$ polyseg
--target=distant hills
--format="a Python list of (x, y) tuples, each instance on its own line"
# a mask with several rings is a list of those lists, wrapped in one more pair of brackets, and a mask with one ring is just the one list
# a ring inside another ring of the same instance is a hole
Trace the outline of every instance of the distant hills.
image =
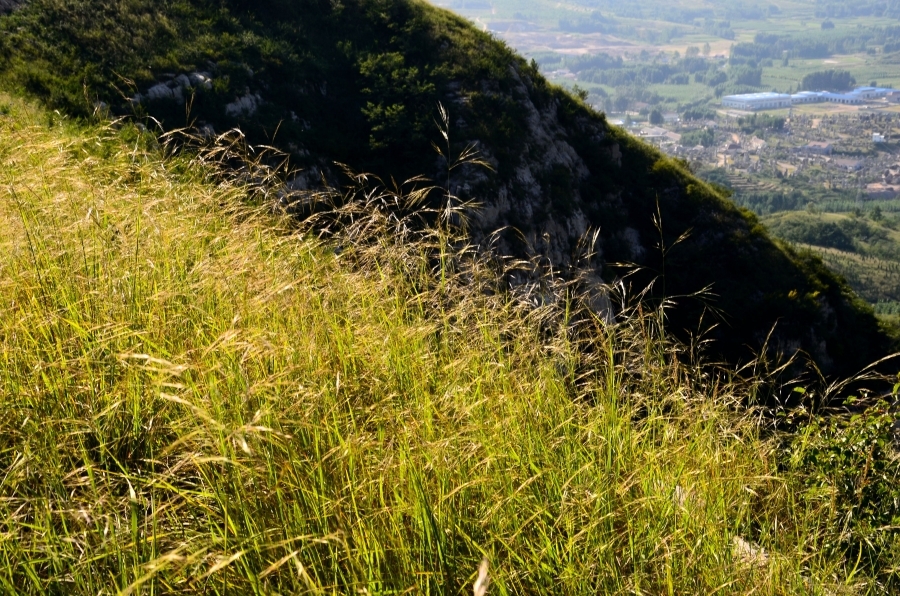
[[(638, 289), (656, 280), (651, 297), (674, 297), (677, 306), (669, 312), (669, 329), (684, 338), (712, 322), (715, 355), (737, 362), (760, 350), (774, 325), (768, 348), (789, 354), (804, 349), (826, 373), (850, 374), (888, 352), (895, 342), (853, 291), (811, 254), (797, 252), (771, 239), (755, 217), (729, 202), (685, 167), (613, 126), (577, 98), (547, 83), (535, 66), (457, 16), (424, 3), (401, 0), (319, 1), (174, 0), (164, 3), (147, 0), (31, 0), (0, 20), (0, 50), (4, 80), (55, 107), (85, 117), (100, 107), (172, 128), (190, 125), (214, 134), (239, 126), (251, 142), (281, 146), (306, 173), (293, 182), (298, 189), (326, 179), (331, 185), (343, 183), (335, 161), (391, 181), (420, 175), (446, 180), (446, 165), (430, 147), (441, 138), (435, 124), (439, 103), (450, 111), (449, 136), (455, 152), (473, 142), (494, 169), (462, 168), (449, 179), (452, 191), (483, 206), (472, 217), (472, 239), (512, 257), (528, 258), (567, 277), (582, 270), (609, 282), (636, 270), (628, 279)], [(599, 229), (596, 258), (583, 259), (582, 239)], [(688, 297), (706, 288), (712, 291), (703, 298)]]

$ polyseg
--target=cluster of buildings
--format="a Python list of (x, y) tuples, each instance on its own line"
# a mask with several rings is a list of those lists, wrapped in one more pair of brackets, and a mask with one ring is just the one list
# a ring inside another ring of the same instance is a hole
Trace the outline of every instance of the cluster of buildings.
[(649, 126), (640, 128), (637, 132), (637, 135), (645, 140), (653, 142), (658, 145), (667, 144), (676, 144), (680, 142), (681, 138), (681, 134), (676, 133), (660, 127)]
[(871, 183), (867, 185), (866, 192), (869, 198), (891, 199), (896, 197), (900, 192), (900, 161), (887, 167), (884, 171), (880, 182)]
[(860, 105), (872, 100), (887, 100), (900, 101), (900, 90), (890, 88), (872, 87), (859, 87), (851, 91), (845, 92), (817, 91), (803, 91), (793, 94), (786, 94), (771, 92), (754, 93), (724, 96), (722, 100), (723, 107), (751, 111), (785, 108), (800, 104), (827, 102), (851, 105)]

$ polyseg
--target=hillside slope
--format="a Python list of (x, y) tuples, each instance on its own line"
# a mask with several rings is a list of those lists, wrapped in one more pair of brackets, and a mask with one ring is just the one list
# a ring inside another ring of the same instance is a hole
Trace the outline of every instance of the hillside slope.
[(473, 293), (465, 275), (438, 280), (418, 247), (389, 234), (370, 245), (336, 250), (248, 199), (249, 187), (221, 182), (201, 159), (165, 158), (133, 127), (79, 127), (38, 108), (0, 96), (0, 591), (13, 594), (128, 594), (471, 593), (480, 561), (488, 559), (492, 594), (705, 593), (819, 594), (888, 593), (896, 587), (897, 465), (890, 455), (890, 421), (883, 416), (861, 436), (814, 424), (798, 436), (796, 452), (786, 453), (743, 404), (755, 385), (733, 384), (682, 364), (652, 318), (628, 316), (615, 326), (596, 321), (594, 357), (575, 349), (564, 326), (542, 329), (534, 313), (500, 293)]
[[(733, 362), (751, 357), (775, 326), (769, 348), (774, 352), (808, 351), (825, 372), (850, 374), (888, 352), (892, 344), (869, 309), (817, 260), (774, 243), (751, 215), (736, 208), (676, 163), (610, 125), (598, 114), (561, 90), (548, 85), (535, 68), (494, 39), (448, 12), (411, 0), (298, 1), (178, 0), (162, 3), (143, 0), (30, 0), (0, 22), (0, 42), (7, 80), (55, 106), (83, 116), (107, 105), (115, 113), (151, 116), (168, 128), (191, 124), (211, 135), (239, 125), (251, 142), (275, 144), (290, 152), (295, 164), (306, 170), (292, 185), (302, 189), (325, 178), (332, 184), (342, 183), (335, 161), (397, 181), (420, 174), (446, 182), (458, 196), (482, 203), (470, 226), (474, 242), (493, 245), (501, 255), (532, 259), (540, 267), (574, 277), (581, 268), (610, 283), (632, 269), (617, 264), (636, 264), (640, 272), (628, 278), (637, 291), (656, 279), (653, 296), (681, 297), (669, 316), (669, 329), (684, 338), (715, 321), (713, 349)], [(448, 178), (447, 165), (430, 147), (443, 140), (434, 124), (439, 103), (449, 110), (452, 153), (473, 142), (495, 170), (460, 168)], [(585, 260), (582, 239), (599, 229), (596, 255)], [(687, 298), (708, 287), (712, 295)]]

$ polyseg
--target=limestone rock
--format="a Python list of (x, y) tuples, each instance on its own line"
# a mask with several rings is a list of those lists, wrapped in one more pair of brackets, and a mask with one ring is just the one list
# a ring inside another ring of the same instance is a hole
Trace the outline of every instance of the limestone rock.
[(129, 101), (134, 105), (141, 104), (145, 101), (174, 101), (180, 103), (184, 102), (191, 89), (204, 89), (209, 91), (212, 87), (211, 74), (203, 72), (193, 72), (188, 74), (183, 73), (173, 77), (168, 82), (159, 82), (147, 89), (145, 93), (136, 93)]
[(263, 101), (259, 94), (252, 94), (248, 92), (243, 96), (238, 98), (225, 106), (225, 111), (227, 115), (232, 117), (251, 116), (257, 111), (258, 107)]

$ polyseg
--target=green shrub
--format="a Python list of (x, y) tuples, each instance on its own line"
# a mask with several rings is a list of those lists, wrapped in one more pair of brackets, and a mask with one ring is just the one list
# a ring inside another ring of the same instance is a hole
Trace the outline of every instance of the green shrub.
[(852, 236), (848, 235), (838, 223), (823, 221), (813, 221), (782, 218), (773, 222), (770, 226), (774, 234), (789, 241), (854, 252), (855, 248)]
[(884, 400), (861, 409), (852, 399), (846, 403), (855, 413), (815, 417), (800, 426), (785, 452), (785, 468), (797, 476), (807, 500), (820, 516), (821, 545), (826, 551), (841, 556), (857, 573), (877, 575), (886, 593), (900, 588), (900, 575), (895, 565), (900, 555), (900, 461), (897, 450), (897, 410)]

